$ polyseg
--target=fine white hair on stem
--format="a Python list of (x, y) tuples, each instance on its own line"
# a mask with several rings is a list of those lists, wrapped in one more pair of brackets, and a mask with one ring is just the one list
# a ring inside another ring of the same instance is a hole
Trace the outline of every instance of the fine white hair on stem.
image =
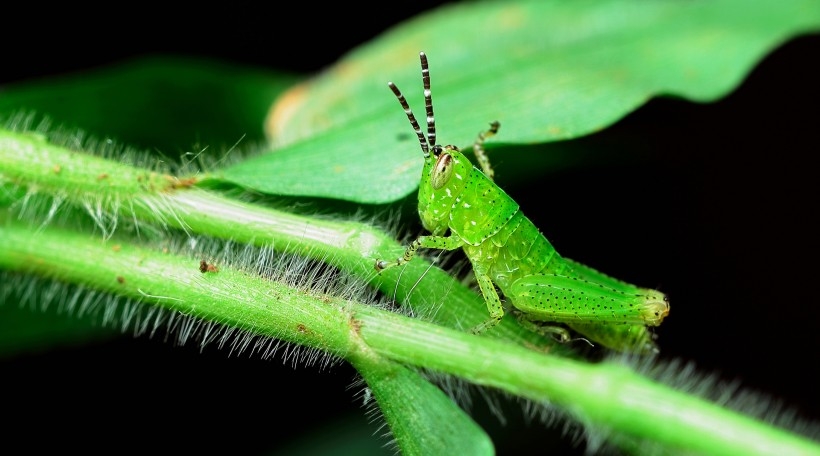
[[(261, 335), (244, 329), (161, 307), (148, 303), (179, 301), (178, 297), (159, 295), (138, 289), (141, 298), (133, 299), (100, 291), (80, 285), (65, 284), (57, 281), (14, 272), (3, 272), (2, 303), (13, 300), (30, 309), (42, 311), (52, 308), (63, 314), (92, 319), (104, 327), (115, 328), (124, 332), (131, 330), (135, 336), (160, 337), (177, 345), (199, 344), (200, 349), (212, 344), (227, 351), (229, 356), (249, 355), (269, 359), (279, 355), (283, 362), (294, 365), (317, 365), (323, 370), (339, 362), (337, 357), (315, 348), (307, 348), (284, 342), (273, 336)], [(368, 303), (374, 297), (374, 291), (366, 284), (319, 261), (293, 255), (279, 253), (270, 248), (259, 248), (207, 238), (198, 238), (196, 242), (191, 242), (191, 238), (181, 236), (152, 243), (156, 249), (172, 254), (189, 256), (193, 263), (204, 257), (219, 265), (220, 269), (235, 268), (267, 280), (275, 281), (322, 299), (342, 299)], [(383, 307), (383, 303), (374, 300), (373, 305)]]
[[(12, 209), (19, 214), (32, 210), (32, 204), (37, 203), (35, 209), (41, 212), (40, 223), (45, 226), (52, 222), (59, 213), (72, 205), (82, 208), (94, 223), (104, 239), (109, 239), (125, 219), (129, 220), (127, 225), (137, 233), (152, 225), (164, 230), (174, 227), (190, 234), (190, 229), (169, 201), (170, 193), (149, 183), (141, 192), (125, 191), (116, 179), (102, 171), (97, 177), (100, 187), (94, 190), (68, 179), (59, 180), (60, 188), (45, 189), (31, 184), (25, 191), (25, 197), (18, 198)], [(210, 154), (203, 154), (208, 147), (199, 148), (198, 152), (184, 152), (179, 157), (171, 158), (160, 154), (121, 145), (111, 138), (97, 139), (78, 129), (54, 126), (48, 118), (29, 112), (19, 112), (2, 118), (0, 122), (7, 130), (41, 137), (53, 146), (108, 160), (118, 165), (127, 165), (143, 172), (145, 176), (157, 176), (162, 186), (171, 188), (188, 186), (203, 174), (234, 161), (248, 154), (247, 150), (260, 148), (249, 144), (243, 144), (244, 136), (240, 137), (216, 159), (209, 159)], [(53, 173), (58, 177), (62, 168), (59, 162), (53, 165)], [(0, 186), (17, 185), (13, 182), (4, 182), (0, 175)], [(151, 217), (137, 217), (138, 211)], [(49, 204), (48, 209), (39, 206)], [(43, 197), (35, 199), (41, 192)], [(239, 149), (241, 143), (244, 150)]]
[(757, 419), (766, 423), (804, 435), (815, 440), (820, 440), (820, 423), (807, 420), (801, 417), (796, 410), (789, 407), (782, 401), (763, 393), (744, 387), (739, 379), (727, 379), (715, 372), (705, 373), (699, 370), (694, 362), (677, 359), (658, 359), (654, 357), (640, 357), (623, 354), (611, 354), (607, 361), (631, 366), (634, 370), (661, 383), (687, 394), (697, 396), (723, 407)]

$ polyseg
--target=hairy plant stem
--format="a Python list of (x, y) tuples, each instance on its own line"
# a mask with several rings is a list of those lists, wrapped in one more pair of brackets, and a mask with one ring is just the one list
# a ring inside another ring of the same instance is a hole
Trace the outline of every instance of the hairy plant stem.
[[(0, 130), (0, 181), (23, 186), (27, 189), (54, 195), (80, 206), (93, 209), (88, 212), (108, 214), (98, 218), (107, 220), (117, 217), (136, 219), (138, 223), (148, 223), (258, 246), (272, 246), (279, 251), (298, 254), (326, 262), (358, 277), (413, 309), (416, 314), (427, 316), (440, 324), (456, 328), (473, 327), (486, 319), (486, 305), (480, 296), (441, 270), (420, 259), (401, 269), (395, 268), (376, 275), (373, 265), (376, 258), (397, 258), (405, 248), (383, 232), (365, 223), (322, 220), (241, 202), (194, 186), (198, 178), (180, 178), (69, 150), (49, 143), (40, 135)], [(522, 328), (508, 317), (491, 336), (520, 342), (535, 347), (554, 347), (555, 343)], [(553, 349), (569, 352), (559, 347)]]
[[(506, 320), (490, 337), (477, 337), (451, 328), (470, 327), (487, 317), (482, 298), (442, 271), (418, 260), (408, 264), (400, 281), (397, 272), (375, 275), (371, 259), (398, 256), (404, 249), (384, 234), (362, 223), (318, 220), (237, 201), (196, 187), (196, 179), (179, 178), (93, 157), (50, 144), (37, 134), (0, 131), (0, 206), (7, 207), (0, 216), (0, 268), (82, 286), (196, 318), (309, 347), (346, 360), (359, 367), (384, 401), (386, 397), (396, 426), (410, 423), (418, 408), (404, 407), (395, 395), (427, 384), (403, 365), (439, 371), (536, 401), (551, 404), (583, 423), (611, 435), (660, 444), (665, 450), (741, 454), (795, 454), (820, 453), (817, 444), (647, 379), (615, 363), (591, 364), (560, 355), (564, 350)], [(239, 242), (265, 246), (331, 263), (390, 294), (407, 298), (406, 304), (429, 318), (430, 322), (399, 315), (364, 303), (311, 292), (266, 279), (230, 265), (213, 272), (201, 272), (198, 259), (143, 246), (130, 237), (104, 238), (45, 223), (37, 229), (15, 218), (12, 211), (21, 209), (20, 195), (42, 194), (86, 209), (97, 222), (121, 218)], [(439, 393), (440, 416), (454, 413)], [(469, 421), (455, 420), (461, 429), (470, 428)], [(435, 398), (436, 393), (426, 389), (420, 397)], [(417, 439), (406, 448), (424, 449)], [(391, 378), (404, 379), (402, 383), (390, 383)], [(426, 432), (414, 427), (409, 434)]]
[(611, 363), (593, 364), (529, 350), (506, 341), (475, 336), (397, 314), (362, 303), (308, 292), (256, 276), (228, 266), (207, 274), (200, 271), (197, 259), (120, 242), (104, 242), (97, 237), (50, 227), (35, 233), (25, 224), (6, 219), (0, 227), (0, 267), (82, 285), (188, 315), (314, 348), (357, 364), (385, 360), (448, 373), (477, 384), (491, 386), (525, 398), (556, 405), (584, 423), (637, 438), (661, 443), (670, 448), (701, 452), (753, 454), (802, 454), (818, 450), (815, 444), (703, 400), (677, 392), (641, 376), (623, 366)]

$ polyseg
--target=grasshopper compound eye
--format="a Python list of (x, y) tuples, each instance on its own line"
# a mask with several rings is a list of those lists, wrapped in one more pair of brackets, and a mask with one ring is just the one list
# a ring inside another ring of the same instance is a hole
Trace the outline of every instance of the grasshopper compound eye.
[(453, 162), (453, 158), (449, 153), (444, 153), (439, 155), (435, 166), (432, 171), (430, 183), (433, 189), (437, 190), (443, 188), (445, 184), (449, 181), (452, 176), (454, 171)]

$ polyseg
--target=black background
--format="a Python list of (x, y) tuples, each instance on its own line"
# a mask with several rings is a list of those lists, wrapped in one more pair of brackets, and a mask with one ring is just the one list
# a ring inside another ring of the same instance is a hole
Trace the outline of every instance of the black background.
[[(537, 189), (504, 179), (504, 169), (514, 159), (506, 156), (497, 162), (498, 180), (562, 253), (629, 281), (661, 289), (672, 297), (672, 312), (658, 332), (663, 359), (693, 360), (702, 372), (711, 372), (782, 400), (808, 419), (820, 417), (815, 367), (820, 331), (815, 260), (818, 253), (816, 154), (820, 121), (820, 72), (812, 66), (820, 52), (820, 37), (796, 38), (772, 53), (733, 94), (718, 102), (704, 106), (670, 98), (654, 100), (596, 137), (581, 140), (580, 145), (638, 144), (648, 152), (645, 161), (562, 170), (539, 181)], [(32, 446), (100, 451), (171, 449), (251, 454), (268, 452), (325, 424), (338, 427), (337, 419), (366, 420), (350, 386), (356, 373), (344, 364), (327, 371), (252, 358), (228, 358), (222, 350), (175, 346), (158, 340), (125, 338), (108, 343), (52, 351), (5, 361), (0, 367), (8, 400), (7, 417), (31, 434), (11, 432), (8, 441)], [(10, 26), (2, 59), (1, 84), (91, 68), (142, 55), (161, 53), (194, 55), (308, 74), (331, 64), (344, 53), (392, 25), (432, 6), (435, 2), (415, 2), (374, 12), (340, 6), (288, 5), (288, 10), (267, 7), (182, 13), (153, 10), (84, 13), (81, 9), (20, 12), (20, 20)], [(502, 428), (477, 405), (477, 416), (492, 433), (501, 453), (523, 450), (547, 452), (548, 433), (539, 425), (526, 425), (512, 405), (507, 415), (511, 423)]]

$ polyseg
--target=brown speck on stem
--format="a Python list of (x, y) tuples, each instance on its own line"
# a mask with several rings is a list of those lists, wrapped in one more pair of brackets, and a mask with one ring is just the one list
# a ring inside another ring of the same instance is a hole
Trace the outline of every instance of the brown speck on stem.
[(121, 250), (121, 246), (120, 244), (116, 244), (111, 247), (112, 251), (117, 252), (119, 252)]
[(349, 323), (352, 330), (358, 335), (360, 335), (361, 325), (362, 327), (362, 323), (361, 321), (351, 317), (349, 320)]
[(169, 175), (165, 175), (164, 178), (169, 184), (167, 188), (169, 190), (173, 190), (185, 188), (189, 188), (195, 185), (198, 181), (197, 177), (178, 178), (174, 176)]
[(219, 271), (217, 267), (211, 263), (209, 263), (205, 260), (201, 260), (200, 262), (199, 269), (202, 273), (212, 272), (214, 273)]
[(110, 176), (106, 173), (102, 173), (97, 176), (97, 180), (104, 180), (108, 178)]
[(125, 278), (122, 276), (117, 276), (116, 279), (118, 283), (123, 284), (125, 283)]

